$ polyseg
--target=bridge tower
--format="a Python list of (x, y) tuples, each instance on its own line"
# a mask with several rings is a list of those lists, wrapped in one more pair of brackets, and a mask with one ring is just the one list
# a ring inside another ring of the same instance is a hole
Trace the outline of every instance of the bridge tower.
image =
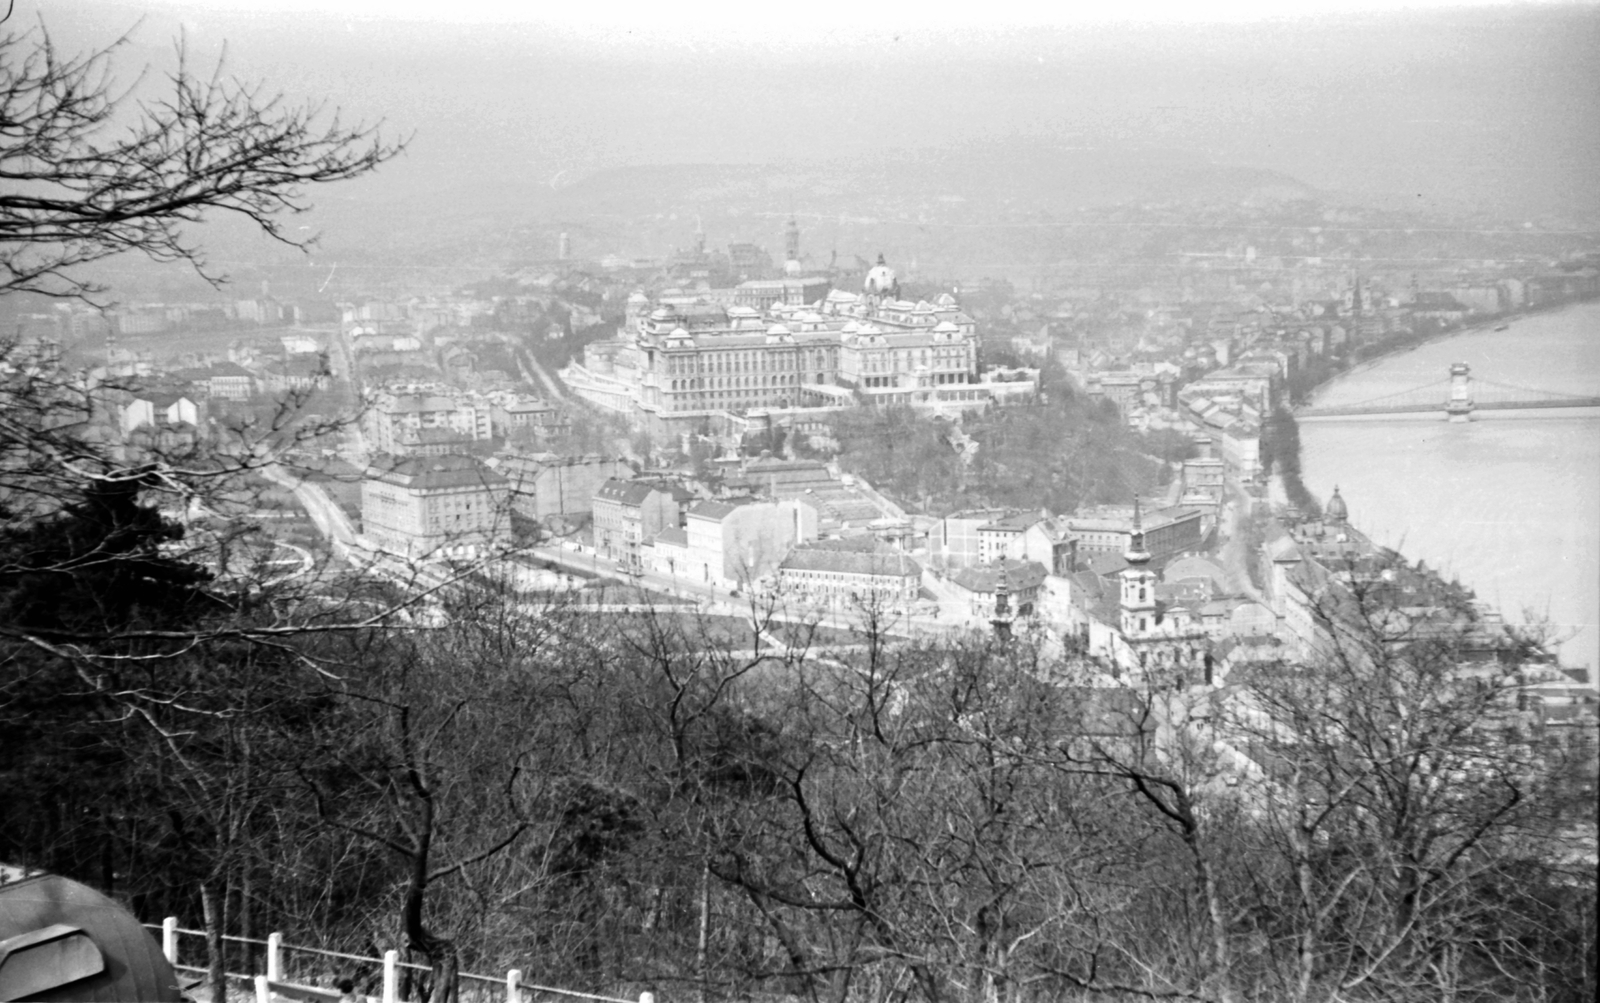
[(1470, 422), (1474, 404), (1471, 391), (1470, 366), (1463, 362), (1453, 363), (1450, 369), (1450, 389), (1446, 404), (1446, 412), (1449, 420), (1453, 422)]

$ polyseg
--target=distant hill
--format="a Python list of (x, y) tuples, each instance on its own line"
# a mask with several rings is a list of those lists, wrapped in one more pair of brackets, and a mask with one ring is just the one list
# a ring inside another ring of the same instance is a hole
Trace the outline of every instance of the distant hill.
[(568, 232), (576, 256), (595, 259), (608, 254), (655, 257), (692, 244), (698, 219), (712, 248), (750, 240), (781, 256), (784, 224), (792, 213), (801, 224), (803, 253), (809, 265), (826, 265), (835, 251), (843, 262), (883, 252), (902, 265), (931, 274), (953, 274), (1040, 264), (1043, 249), (1029, 232), (1038, 224), (1067, 223), (1080, 208), (1123, 204), (1275, 202), (1316, 197), (1315, 190), (1279, 172), (1211, 163), (1191, 154), (1167, 150), (1051, 149), (1021, 144), (998, 144), (951, 151), (893, 151), (870, 159), (802, 161), (773, 164), (674, 164), (622, 166), (594, 172), (563, 185), (509, 176), (458, 177), (424, 197), (379, 192), (377, 183), (319, 210), (330, 250), (353, 246), (377, 258), (513, 260), (551, 256), (558, 233)]
[(1004, 145), (956, 152), (900, 152), (872, 160), (752, 165), (671, 165), (626, 167), (597, 172), (528, 206), (528, 227), (547, 239), (551, 231), (568, 231), (581, 254), (658, 255), (691, 242), (698, 217), (713, 248), (748, 239), (781, 253), (784, 222), (793, 213), (802, 229), (802, 249), (810, 265), (826, 264), (835, 250), (843, 261), (883, 252), (902, 265), (930, 274), (968, 274), (1044, 263), (1052, 254), (1035, 232), (1042, 223), (1056, 237), (1081, 208), (1125, 204), (1236, 204), (1315, 198), (1315, 190), (1275, 171), (1212, 164), (1191, 155), (1165, 150), (1052, 150)]
[[(502, 170), (490, 161), (465, 166), (429, 181), (415, 172), (397, 171), (312, 193), (317, 206), (306, 221), (324, 240), (309, 257), (263, 240), (235, 221), (222, 219), (206, 233), (207, 247), (249, 288), (268, 277), (280, 295), (328, 291), (337, 296), (348, 281), (370, 290), (375, 283), (399, 292), (422, 279), (452, 284), (555, 256), (558, 234), (568, 233), (575, 258), (595, 260), (610, 254), (656, 258), (693, 243), (697, 224), (704, 227), (708, 247), (724, 250), (730, 242), (755, 242), (780, 259), (789, 215), (799, 220), (804, 263), (819, 268), (884, 254), (909, 278), (939, 279), (1013, 275), (1107, 252), (1105, 227), (1094, 228), (1095, 244), (1071, 226), (1081, 209), (1114, 206), (1240, 206), (1319, 198), (1320, 192), (1278, 171), (1214, 163), (1186, 152), (1161, 149), (1056, 149), (1019, 142), (970, 146), (953, 150), (889, 151), (873, 157), (762, 164), (656, 164), (621, 166), (551, 181)], [(153, 267), (131, 259), (117, 263), (122, 278), (149, 288)], [(191, 275), (164, 273), (201, 292)]]
[(558, 191), (540, 207), (555, 220), (577, 220), (589, 215), (643, 217), (674, 211), (785, 214), (791, 209), (808, 216), (846, 216), (904, 221), (922, 212), (960, 220), (977, 212), (1073, 212), (1081, 206), (1137, 202), (1231, 202), (1313, 197), (1316, 192), (1290, 177), (1270, 170), (1218, 165), (1175, 151), (1051, 150), (999, 146), (967, 152), (899, 152), (871, 161), (730, 165), (648, 165), (602, 170)]

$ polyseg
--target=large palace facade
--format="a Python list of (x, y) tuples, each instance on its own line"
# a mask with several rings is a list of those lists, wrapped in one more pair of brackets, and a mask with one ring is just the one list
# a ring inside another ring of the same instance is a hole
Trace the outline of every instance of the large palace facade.
[[(752, 410), (881, 404), (981, 406), (992, 394), (980, 381), (976, 325), (949, 293), (931, 302), (901, 300), (896, 275), (879, 257), (858, 294), (831, 289), (811, 279), (792, 279), (760, 284), (785, 288), (757, 297), (739, 295), (744, 286), (733, 289), (732, 302), (719, 302), (711, 296), (663, 295), (653, 304), (640, 292), (631, 297), (619, 338), (587, 346), (583, 365), (563, 370), (563, 377), (578, 394), (618, 411), (635, 413), (651, 431), (684, 430), (700, 419)], [(802, 297), (822, 294), (807, 304)]]

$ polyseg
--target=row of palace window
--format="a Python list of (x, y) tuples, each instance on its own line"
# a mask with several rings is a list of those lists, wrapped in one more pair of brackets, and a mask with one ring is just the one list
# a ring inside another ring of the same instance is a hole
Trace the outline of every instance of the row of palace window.
[[(929, 366), (930, 362), (929, 349), (913, 350), (906, 349), (862, 353), (862, 372), (909, 371), (915, 365)], [(965, 348), (956, 350), (944, 349), (933, 349), (932, 364), (937, 368), (966, 367), (969, 357)]]
[[(669, 375), (691, 375), (701, 373), (733, 373), (778, 372), (798, 369), (833, 368), (838, 366), (838, 350), (828, 350), (795, 354), (758, 352), (726, 353), (719, 352), (666, 357), (666, 370)], [(932, 365), (938, 368), (966, 367), (971, 359), (966, 347), (931, 350), (925, 348), (920, 350), (906, 349), (863, 353), (861, 370), (865, 372), (909, 371), (914, 365)]]
[(774, 406), (786, 409), (790, 404), (790, 397), (782, 396), (772, 399), (748, 396), (735, 392), (709, 392), (695, 395), (694, 399), (674, 399), (667, 402), (666, 411), (694, 411), (709, 408), (739, 408), (753, 406)]
[(667, 374), (672, 375), (690, 375), (700, 373), (738, 373), (775, 372), (799, 369), (829, 368), (837, 365), (837, 350), (802, 353), (799, 357), (791, 353), (778, 354), (763, 352), (725, 353), (718, 352), (699, 355), (666, 356)]
[[(687, 391), (740, 389), (757, 392), (769, 392), (772, 386), (795, 386), (802, 378), (801, 374), (776, 374), (759, 378), (751, 377), (731, 377), (700, 379), (671, 380), (670, 389), (675, 392)], [(818, 382), (824, 382), (822, 373), (818, 373)]]

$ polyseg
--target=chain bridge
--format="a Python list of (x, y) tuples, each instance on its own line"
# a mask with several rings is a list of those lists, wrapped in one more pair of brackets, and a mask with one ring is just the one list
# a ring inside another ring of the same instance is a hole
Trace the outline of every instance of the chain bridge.
[(1475, 411), (1600, 407), (1600, 397), (1568, 394), (1472, 378), (1467, 363), (1454, 363), (1445, 378), (1425, 385), (1347, 405), (1328, 407), (1302, 407), (1295, 412), (1297, 418), (1320, 418), (1437, 412), (1453, 421), (1467, 421)]

